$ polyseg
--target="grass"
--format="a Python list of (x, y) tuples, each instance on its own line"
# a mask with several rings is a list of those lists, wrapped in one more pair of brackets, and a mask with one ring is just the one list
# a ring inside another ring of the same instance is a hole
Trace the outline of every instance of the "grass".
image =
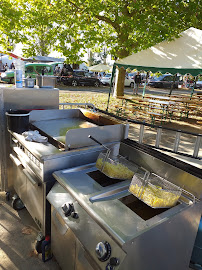
[[(98, 109), (106, 110), (107, 106), (108, 98), (108, 93), (89, 92), (85, 91), (60, 91), (60, 103), (91, 103), (95, 105)], [(111, 96), (110, 99), (108, 112), (112, 113), (115, 115), (123, 117), (127, 119), (142, 121), (149, 123), (151, 123), (151, 117), (145, 113), (138, 112), (132, 109), (131, 105), (127, 104), (123, 105), (121, 99), (118, 99)], [(179, 116), (176, 115), (174, 119), (173, 118), (171, 122), (168, 120), (162, 122), (156, 118), (155, 123), (156, 125), (160, 125), (172, 128), (180, 129), (186, 131), (200, 133), (201, 131), (202, 115), (190, 115), (188, 119), (184, 116), (180, 121)], [(138, 96), (136, 98), (140, 100), (141, 96)], [(125, 97), (132, 97), (129, 95), (125, 95)]]

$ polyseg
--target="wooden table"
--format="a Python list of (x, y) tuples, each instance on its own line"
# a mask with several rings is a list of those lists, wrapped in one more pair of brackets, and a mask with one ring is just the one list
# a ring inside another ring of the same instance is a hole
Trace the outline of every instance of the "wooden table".
[[(161, 122), (164, 118), (167, 119), (168, 114), (171, 122), (171, 119), (173, 114), (173, 110), (175, 103), (174, 101), (157, 100), (150, 99), (149, 101), (148, 99), (149, 104), (149, 108), (150, 107), (152, 111), (151, 110), (150, 115), (154, 109), (155, 112), (154, 117), (155, 119), (155, 114), (159, 114), (157, 115), (161, 116)], [(156, 111), (157, 109), (157, 113)]]
[(145, 97), (143, 98), (155, 99), (166, 100), (170, 100), (170, 97), (164, 96), (148, 96), (150, 97)]
[(176, 103), (174, 101), (170, 101), (156, 100), (151, 99), (147, 101), (150, 103), (159, 104), (165, 106), (173, 105)]

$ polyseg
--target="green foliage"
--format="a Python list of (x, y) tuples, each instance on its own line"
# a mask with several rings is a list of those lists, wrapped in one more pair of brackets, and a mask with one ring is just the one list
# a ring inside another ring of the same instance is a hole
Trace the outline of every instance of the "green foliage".
[(20, 42), (23, 38), (23, 37), (20, 31), (22, 29), (21, 25), (22, 9), (18, 6), (18, 2), (14, 0), (15, 1), (9, 0), (1, 0), (0, 3), (0, 44), (5, 50), (12, 51), (14, 48), (16, 43)]
[(23, 30), (22, 30), (24, 37), (23, 43), (25, 44), (24, 50), (24, 55), (28, 57), (30, 56), (41, 55), (43, 56), (48, 55), (53, 47), (53, 44), (56, 42), (57, 28), (56, 24), (57, 20), (57, 9), (48, 2), (50, 1), (32, 0), (25, 1), (23, 0), (19, 0), (24, 12), (23, 17)]
[(175, 1), (169, 0), (157, 0), (153, 1), (143, 0), (135, 1), (137, 0), (102, 0), (98, 1), (86, 0), (73, 0), (69, 1), (64, 1), (60, 2), (63, 7), (66, 11), (66, 16), (67, 20), (65, 22), (68, 28), (70, 14), (74, 23), (73, 25), (82, 38), (79, 42), (83, 48), (93, 47), (96, 43), (99, 47), (106, 46), (114, 57), (122, 58), (132, 53), (149, 47), (166, 39), (170, 39), (177, 36), (182, 31), (192, 26), (201, 28), (201, 0), (192, 1), (194, 0)]
[(201, 0), (98, 0), (96, 1), (88, 0), (7, 0), (1, 0), (0, 13), (2, 17), (0, 24), (0, 41), (3, 46), (11, 48), (16, 43), (21, 42), (25, 45), (24, 52), (26, 56), (39, 54), (46, 55), (53, 49), (64, 54), (68, 62), (79, 62), (85, 53), (91, 48), (95, 51), (100, 52), (104, 47), (115, 58), (122, 58), (140, 50), (147, 48), (166, 39), (177, 37), (179, 33), (192, 26), (197, 28), (202, 29), (202, 21)]

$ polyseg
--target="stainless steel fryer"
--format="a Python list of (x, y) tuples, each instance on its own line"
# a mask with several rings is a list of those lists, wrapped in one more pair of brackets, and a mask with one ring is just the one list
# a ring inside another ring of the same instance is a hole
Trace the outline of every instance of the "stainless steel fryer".
[(57, 182), (46, 197), (51, 204), (51, 220), (52, 228), (51, 235), (53, 252), (62, 269), (80, 269), (81, 265), (83, 270), (96, 269), (115, 269), (126, 270), (130, 269), (153, 270), (188, 270), (192, 251), (201, 215), (201, 201), (202, 191), (201, 178), (185, 171), (169, 156), (164, 155), (164, 160), (157, 157), (158, 153), (154, 150), (156, 156), (150, 153), (140, 146), (127, 140), (120, 144), (119, 153), (135, 164), (168, 180), (192, 194), (179, 201), (177, 205), (169, 209), (153, 209), (142, 202), (128, 192), (130, 181), (123, 181), (110, 179), (97, 170), (94, 164), (53, 172)]
[[(87, 137), (82, 140), (80, 138), (85, 135), (82, 129), (86, 129), (87, 133), (97, 133), (104, 138), (106, 143), (110, 148), (115, 149), (119, 146), (121, 140), (127, 137), (127, 130), (126, 126), (117, 122), (111, 120), (99, 114), (85, 110), (73, 109), (71, 110), (35, 110), (30, 113), (30, 122), (33, 129), (38, 129), (40, 133), (48, 136), (48, 143), (42, 143), (26, 141), (22, 135), (14, 132), (10, 132), (11, 136), (11, 143), (12, 153), (9, 155), (13, 163), (11, 174), (14, 180), (14, 188), (17, 194), (22, 201), (44, 235), (50, 234), (50, 205), (46, 200), (46, 196), (55, 181), (52, 175), (54, 171), (95, 162), (99, 154), (104, 148), (95, 144)], [(74, 128), (74, 133), (73, 139), (69, 136), (67, 148), (63, 140)], [(56, 136), (62, 130), (62, 136)], [(75, 122), (80, 124), (75, 127)], [(84, 123), (85, 128), (82, 127)], [(16, 200), (19, 200), (17, 196)]]

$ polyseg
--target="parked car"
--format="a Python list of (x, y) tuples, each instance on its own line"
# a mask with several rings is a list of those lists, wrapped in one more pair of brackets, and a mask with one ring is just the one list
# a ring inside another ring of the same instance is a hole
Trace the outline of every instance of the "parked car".
[(202, 81), (197, 81), (195, 85), (195, 88), (198, 89), (202, 89)]
[(111, 81), (111, 78), (112, 74), (110, 73), (108, 73), (104, 76), (103, 76), (101, 80), (100, 80), (103, 85), (109, 85)]
[(81, 85), (86, 85), (98, 87), (100, 86), (100, 80), (98, 79), (94, 76), (88, 72), (81, 70), (74, 70), (72, 74), (70, 75), (65, 76), (67, 77), (62, 77), (62, 82), (66, 85), (70, 85), (74, 86)]
[(136, 72), (132, 72), (134, 73), (128, 73), (128, 77), (129, 77), (134, 80), (134, 76), (136, 75)]
[[(107, 73), (101, 80), (101, 83), (104, 85), (110, 85), (111, 81), (111, 77), (112, 75), (111, 73)], [(133, 79), (129, 76), (127, 76), (125, 77), (124, 86), (128, 86), (132, 88), (134, 87), (134, 79)], [(115, 80), (115, 79), (114, 77), (113, 80), (113, 84)]]
[(171, 88), (172, 84), (174, 88), (178, 88), (178, 85), (183, 83), (180, 80), (180, 76), (176, 76), (178, 77), (176, 79), (174, 83), (174, 75), (169, 74), (165, 74), (158, 77), (155, 77), (149, 80), (148, 85), (152, 87), (159, 88)]
[(0, 76), (1, 81), (9, 83), (14, 83), (14, 71), (12, 70), (8, 70), (6, 71), (1, 73), (1, 78)]
[[(53, 62), (51, 63), (26, 63), (25, 66), (25, 77), (29, 76), (35, 79), (37, 74), (42, 74), (42, 70), (44, 71), (44, 75), (53, 75), (53, 72), (55, 63)], [(1, 81), (3, 81), (9, 83), (14, 83), (14, 70), (8, 70), (5, 72), (1, 73)]]

